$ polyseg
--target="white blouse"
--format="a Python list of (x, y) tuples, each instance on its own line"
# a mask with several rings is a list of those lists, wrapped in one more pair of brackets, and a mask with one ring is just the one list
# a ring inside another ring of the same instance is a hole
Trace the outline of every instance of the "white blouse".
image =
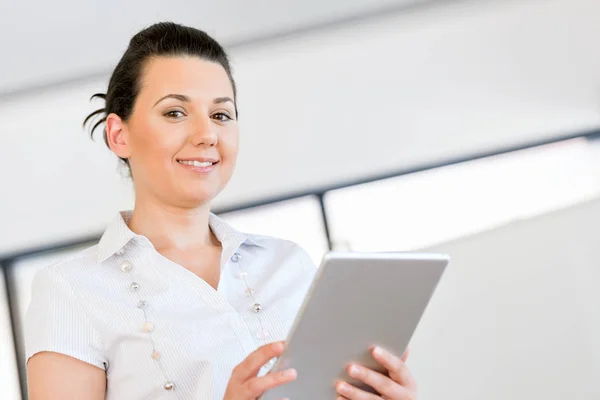
[(41, 351), (59, 352), (107, 370), (107, 400), (168, 399), (222, 399), (233, 368), (259, 346), (273, 341), (285, 339), (311, 282), (316, 269), (308, 255), (296, 244), (284, 240), (238, 232), (213, 214), (210, 218), (211, 230), (222, 244), (221, 275), (217, 291), (195, 274), (159, 254), (147, 238), (133, 233), (126, 224), (132, 213), (124, 211), (111, 223), (98, 244), (63, 262), (40, 270), (33, 283), (32, 298), (25, 320), (26, 359)]

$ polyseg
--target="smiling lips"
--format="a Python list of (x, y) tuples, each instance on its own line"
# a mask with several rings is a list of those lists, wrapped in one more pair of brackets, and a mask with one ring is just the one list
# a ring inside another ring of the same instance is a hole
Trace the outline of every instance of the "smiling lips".
[(214, 168), (214, 167), (219, 161), (215, 159), (203, 158), (196, 158), (192, 159), (181, 159), (177, 162), (184, 167), (198, 173), (204, 173), (211, 172)]

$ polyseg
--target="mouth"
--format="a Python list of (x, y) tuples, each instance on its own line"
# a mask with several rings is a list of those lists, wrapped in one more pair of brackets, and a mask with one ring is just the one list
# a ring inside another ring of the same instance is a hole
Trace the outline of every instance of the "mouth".
[(200, 158), (195, 158), (193, 159), (178, 159), (177, 162), (184, 167), (193, 171), (203, 173), (209, 172), (213, 170), (215, 166), (220, 162), (216, 159)]

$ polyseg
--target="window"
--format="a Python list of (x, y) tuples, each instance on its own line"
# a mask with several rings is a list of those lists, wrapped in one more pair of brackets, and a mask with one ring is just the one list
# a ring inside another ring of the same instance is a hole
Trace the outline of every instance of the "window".
[(581, 138), (420, 172), (385, 180), (332, 191), (324, 197), (334, 247), (365, 251), (414, 250), (485, 230), (519, 219), (541, 214), (589, 199), (600, 193), (600, 180), (597, 173), (599, 151), (587, 139)]

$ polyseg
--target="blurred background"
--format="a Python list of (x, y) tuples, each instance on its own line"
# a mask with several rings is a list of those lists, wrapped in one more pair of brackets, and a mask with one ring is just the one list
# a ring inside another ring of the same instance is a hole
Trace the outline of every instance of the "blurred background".
[(82, 119), (101, 104), (88, 101), (93, 93), (105, 91), (108, 77), (134, 32), (154, 22), (168, 19), (206, 30), (228, 48), (238, 84), (242, 149), (235, 177), (215, 203), (215, 210), (239, 229), (292, 239), (304, 247), (318, 264), (326, 250), (396, 251), (427, 250), (447, 252), (454, 258), (413, 338), (409, 363), (420, 384), (421, 400), (600, 399), (600, 305), (598, 249), (600, 245), (600, 74), (600, 2), (596, 0), (308, 0), (289, 2), (270, 0), (173, 1), (61, 1), (0, 3), (0, 146), (0, 399), (24, 399), (25, 373), (21, 333), (22, 319), (29, 301), (33, 273), (95, 242), (116, 212), (133, 206), (131, 183), (101, 139), (93, 143), (81, 126)]

